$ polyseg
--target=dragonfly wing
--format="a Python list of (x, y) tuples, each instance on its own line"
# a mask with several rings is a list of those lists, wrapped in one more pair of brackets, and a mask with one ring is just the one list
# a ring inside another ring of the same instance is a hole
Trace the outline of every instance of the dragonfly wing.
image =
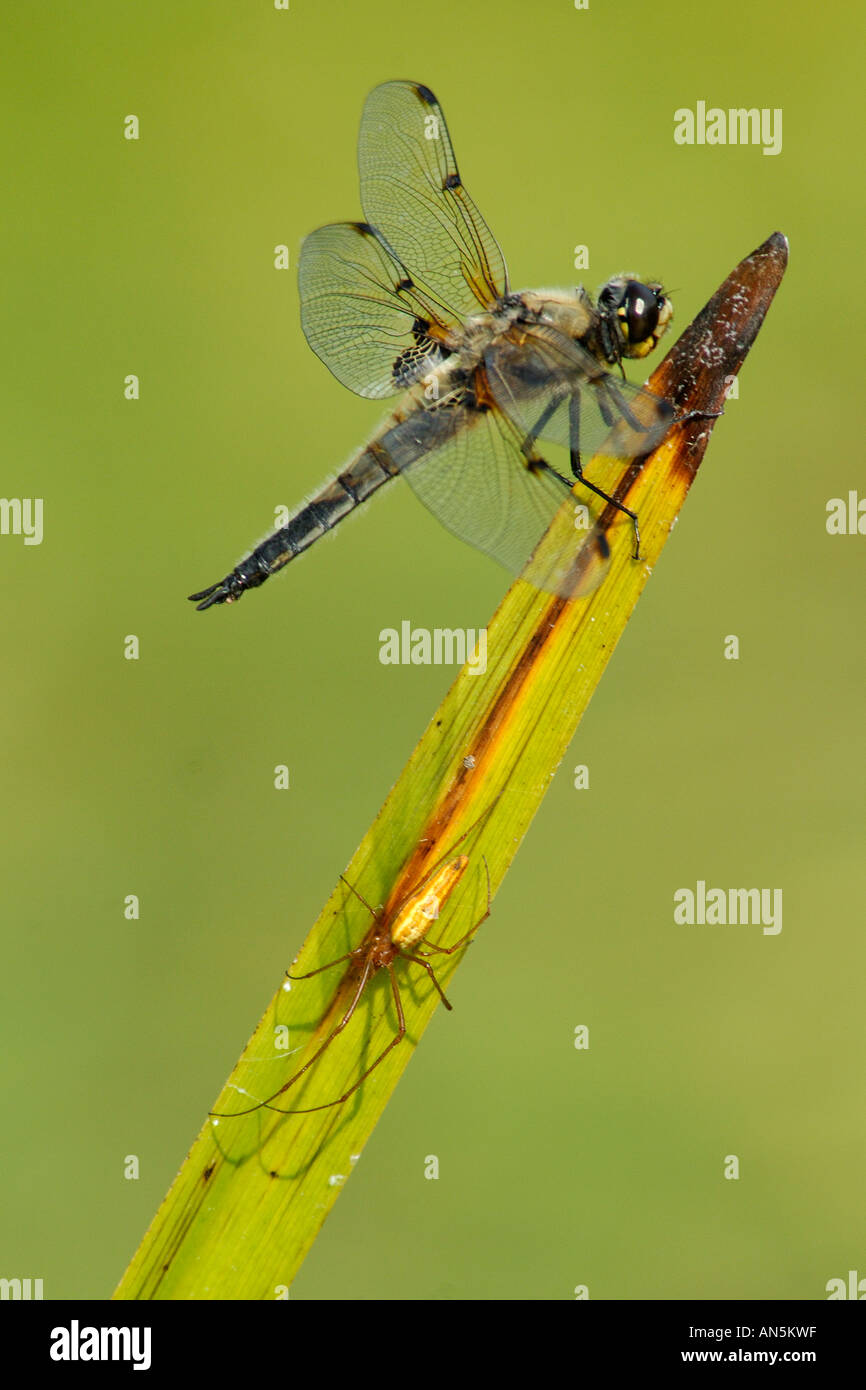
[(420, 285), (426, 289), (446, 316), (448, 310), (460, 320), (492, 306), (507, 290), (506, 267), (499, 246), (462, 184), (444, 116), (434, 94), (423, 85), (407, 82), (388, 82), (372, 90), (365, 103), (359, 138), (359, 164), (362, 206), (366, 217)]
[(362, 223), (341, 223), (320, 227), (303, 241), (299, 269), (302, 328), (310, 346), (340, 382), (361, 396), (380, 399), (394, 394), (425, 375), (454, 348), (454, 336), (370, 226)]
[[(407, 465), (402, 472), (418, 497), (448, 530), (540, 589), (570, 597), (589, 592), (601, 579), (608, 550), (604, 537), (594, 524), (602, 506), (593, 498), (589, 506), (579, 505), (569, 482), (536, 455), (528, 459), (521, 447), (521, 431), (496, 407), (484, 410), (464, 408), (452, 401), (442, 407), (456, 412), (457, 426), (450, 431), (447, 442)], [(563, 507), (563, 540), (554, 552), (537, 553), (537, 545)]]
[(598, 452), (609, 458), (627, 461), (647, 454), (661, 441), (676, 413), (669, 402), (604, 370), (596, 359), (578, 343), (544, 325), (501, 336), (486, 350), (485, 363), (492, 396), (528, 439), (543, 438), (579, 452), (585, 462)]

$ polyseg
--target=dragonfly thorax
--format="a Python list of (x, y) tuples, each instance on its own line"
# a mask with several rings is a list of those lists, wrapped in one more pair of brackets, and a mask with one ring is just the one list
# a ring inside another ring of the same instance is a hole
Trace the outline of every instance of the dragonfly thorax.
[(500, 312), (485, 312), (469, 317), (465, 322), (462, 329), (459, 355), (462, 368), (470, 371), (480, 361), (487, 346), (496, 336), (507, 328), (513, 320), (512, 316), (507, 316)]
[(552, 328), (590, 352), (603, 365), (618, 365), (624, 357), (642, 358), (654, 349), (672, 318), (672, 306), (659, 282), (642, 283), (634, 276), (623, 274), (611, 278), (600, 290), (597, 305), (581, 285), (572, 292), (555, 290), (527, 291), (508, 298), (520, 302), (521, 308), (510, 309), (514, 316)]

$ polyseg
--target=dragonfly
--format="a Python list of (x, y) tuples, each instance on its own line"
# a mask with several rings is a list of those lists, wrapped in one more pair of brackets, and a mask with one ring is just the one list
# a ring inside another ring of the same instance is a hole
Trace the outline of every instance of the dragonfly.
[[(573, 290), (510, 290), (503, 253), (460, 178), (444, 114), (431, 89), (419, 83), (390, 80), (369, 93), (362, 116), (358, 153), (363, 221), (328, 224), (305, 237), (298, 270), (302, 329), (311, 348), (341, 383), (363, 398), (401, 399), (364, 448), (220, 581), (190, 596), (200, 611), (235, 601), (308, 549), (392, 479), (402, 477), (445, 528), (539, 588), (573, 598), (602, 567), (609, 550), (601, 516), (628, 518), (633, 528), (635, 560), (641, 558), (638, 516), (584, 475), (583, 460), (602, 450), (605, 457), (630, 462), (653, 451), (674, 418), (673, 405), (625, 379), (624, 359), (644, 359), (656, 346), (672, 318), (672, 305), (661, 283), (624, 272), (610, 278), (594, 299), (581, 285)], [(580, 541), (572, 528), (561, 563), (534, 560), (539, 542), (563, 504), (575, 507), (575, 484), (585, 490)], [(572, 477), (563, 476), (542, 454), (542, 440), (565, 447)], [(594, 562), (571, 563), (575, 548)]]

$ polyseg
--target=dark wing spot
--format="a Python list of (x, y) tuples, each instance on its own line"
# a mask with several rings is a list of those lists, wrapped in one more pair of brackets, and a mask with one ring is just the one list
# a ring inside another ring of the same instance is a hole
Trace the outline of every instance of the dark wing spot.
[(364, 235), (375, 235), (374, 228), (369, 223), (363, 222), (356, 222), (351, 225), (359, 232)]
[(407, 290), (414, 288), (414, 283), (411, 278), (407, 276), (399, 280), (395, 285), (395, 289), (398, 293)]
[(429, 105), (436, 105), (437, 101), (434, 95), (430, 89), (424, 85), (420, 84), (416, 84), (414, 89), (419, 99)]
[(392, 377), (395, 385), (400, 389), (406, 388), (444, 360), (447, 354), (439, 344), (427, 336), (429, 324), (422, 320), (416, 318), (412, 330), (415, 345), (405, 349), (397, 356), (392, 367)]
[(462, 186), (462, 182), (458, 173), (454, 173), (448, 175), (443, 184), (443, 189), (448, 190), (455, 189)]
[(448, 354), (441, 344), (429, 336), (430, 322), (417, 316), (413, 321), (412, 330), (414, 345), (403, 350), (396, 358), (392, 368), (392, 376), (395, 384), (399, 389), (404, 389), (422, 377), (431, 369), (444, 361)]

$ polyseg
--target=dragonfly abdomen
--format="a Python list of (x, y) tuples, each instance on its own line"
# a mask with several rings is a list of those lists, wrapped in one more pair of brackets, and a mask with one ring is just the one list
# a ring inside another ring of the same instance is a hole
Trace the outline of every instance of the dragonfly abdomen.
[(374, 440), (352, 463), (294, 514), (284, 526), (266, 538), (219, 583), (190, 596), (200, 612), (218, 604), (235, 601), (247, 590), (258, 586), (306, 549), (399, 472), (399, 468), (381, 445)]

